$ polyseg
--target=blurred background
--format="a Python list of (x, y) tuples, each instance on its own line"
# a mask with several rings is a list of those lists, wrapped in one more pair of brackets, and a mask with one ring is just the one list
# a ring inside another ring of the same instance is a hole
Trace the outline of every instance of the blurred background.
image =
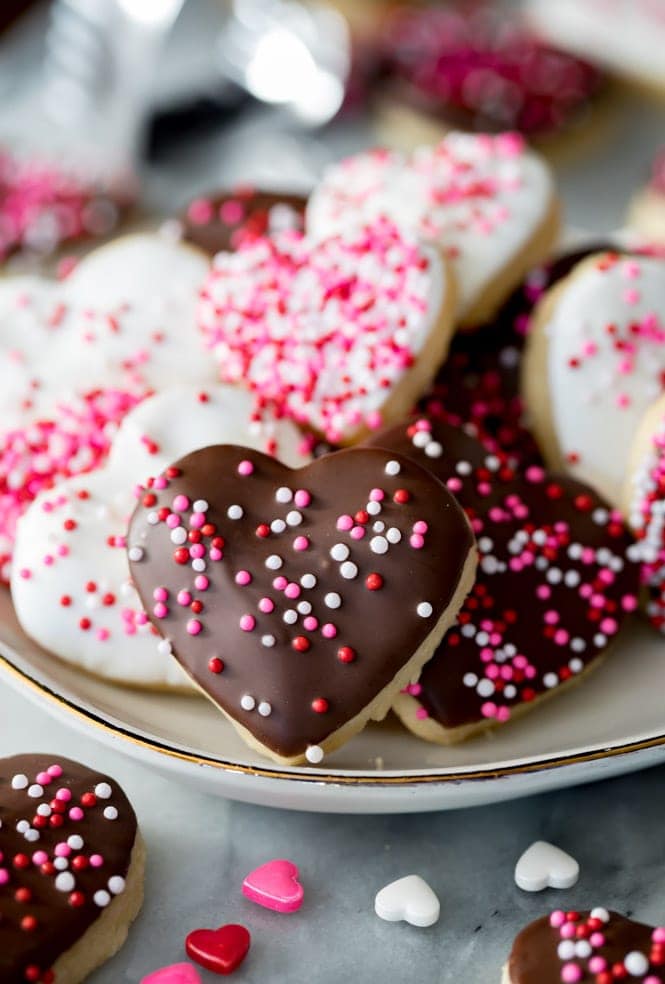
[[(243, 183), (278, 191), (307, 191), (328, 161), (375, 143), (407, 148), (441, 137), (447, 129), (519, 129), (550, 158), (560, 177), (569, 223), (591, 231), (606, 231), (623, 224), (631, 195), (651, 180), (665, 136), (665, 0), (535, 0), (495, 2), (410, 3), (375, 0), (1, 0), (0, 13), (0, 239), (9, 261), (26, 263), (26, 253), (48, 253), (63, 238), (64, 212), (58, 225), (43, 207), (35, 227), (15, 193), (17, 184), (33, 193), (36, 165), (64, 170), (82, 185), (103, 189), (85, 220), (85, 233), (105, 234), (121, 220), (133, 227), (175, 215), (193, 197)], [(584, 18), (587, 10), (604, 25), (602, 32)], [(23, 247), (13, 246), (20, 222)]]

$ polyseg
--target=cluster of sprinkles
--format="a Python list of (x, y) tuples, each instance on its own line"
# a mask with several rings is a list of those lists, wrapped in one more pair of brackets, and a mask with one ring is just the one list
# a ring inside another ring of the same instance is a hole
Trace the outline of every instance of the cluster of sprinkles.
[(52, 418), (38, 420), (23, 427), (10, 429), (0, 436), (0, 576), (8, 581), (17, 520), (37, 495), (63, 479), (94, 470), (105, 461), (118, 426), (126, 414), (140, 401), (140, 397), (124, 390), (101, 389), (89, 392), (66, 403), (62, 401), (57, 404)]
[[(416, 713), (421, 720), (431, 715), (451, 726), (482, 718), (500, 723), (509, 721), (515, 707), (554, 689), (583, 671), (596, 654), (605, 648), (618, 631), (625, 616), (637, 608), (636, 571), (625, 559), (629, 541), (619, 513), (608, 508), (584, 486), (548, 476), (542, 467), (528, 463), (519, 474), (506, 456), (488, 454), (470, 438), (440, 424), (434, 437), (432, 421), (423, 417), (405, 430), (413, 448), (430, 459), (430, 466), (462, 504), (477, 538), (480, 560), (477, 580), (458, 617), (458, 625), (448, 632), (435, 658), (425, 667), (420, 681), (406, 690), (421, 703)], [(469, 459), (454, 454), (467, 449)]]
[(642, 457), (631, 478), (630, 503), (628, 521), (637, 541), (630, 547), (630, 555), (640, 566), (642, 583), (648, 588), (647, 614), (654, 627), (665, 633), (665, 417), (652, 435), (648, 452)]
[[(130, 530), (129, 557), (150, 617), (165, 635), (165, 647), (175, 650), (206, 691), (219, 697), (226, 710), (250, 726), (248, 714), (270, 719), (281, 696), (277, 718), (284, 718), (284, 696), (264, 692), (258, 668), (253, 675), (241, 671), (251, 653), (252, 666), (268, 671), (280, 654), (286, 656), (285, 671), (296, 673), (302, 656), (317, 658), (317, 680), (326, 681), (325, 660), (330, 660), (330, 682), (334, 692), (341, 667), (351, 667), (371, 655), (360, 648), (347, 611), (351, 593), (356, 600), (359, 592), (369, 599), (390, 584), (390, 572), (396, 563), (414, 565), (407, 553), (428, 554), (430, 522), (412, 508), (405, 515), (401, 510), (413, 501), (414, 488), (400, 461), (381, 455), (377, 463), (383, 470), (383, 480), (368, 488), (354, 510), (330, 515), (335, 532), (321, 556), (322, 529), (319, 525), (317, 494), (311, 486), (275, 485), (266, 510), (257, 507), (253, 484), (266, 482), (263, 466), (252, 457), (238, 458), (238, 449), (217, 448), (201, 451), (201, 476), (223, 465), (221, 460), (206, 457), (216, 453), (236, 479), (212, 508), (207, 499), (191, 497), (176, 489), (194, 482), (191, 471), (172, 466), (139, 493), (145, 512), (137, 514)], [(345, 713), (325, 687), (319, 693), (303, 693), (304, 708), (289, 707), (289, 714), (303, 715), (305, 729), (316, 727), (322, 739), (338, 726), (325, 724), (326, 715)], [(160, 560), (146, 583), (141, 562), (155, 556), (154, 533), (143, 534), (145, 527), (162, 528), (170, 543), (170, 564)], [(414, 633), (420, 636), (435, 617), (435, 598), (415, 597), (411, 616), (424, 625)], [(308, 761), (316, 765), (324, 754), (318, 742), (310, 741), (305, 752)], [(222, 609), (218, 598), (224, 584), (231, 593)], [(218, 637), (219, 613), (224, 612), (224, 637)], [(238, 689), (237, 676), (251, 684), (249, 690)], [(231, 669), (227, 686), (224, 672)], [(311, 724), (318, 717), (324, 726)], [(356, 460), (358, 452), (346, 452)]]
[(639, 980), (644, 984), (665, 984), (665, 928), (657, 927), (652, 930), (649, 949), (645, 952), (637, 949), (627, 950), (621, 959), (610, 960), (602, 953), (608, 942), (607, 937), (612, 928), (612, 924), (618, 917), (611, 915), (605, 908), (597, 907), (586, 914), (575, 911), (554, 910), (549, 918), (549, 926), (558, 933), (557, 955), (561, 963), (560, 978), (562, 984), (579, 984), (584, 981), (593, 984), (610, 984), (628, 979)]
[(41, 254), (52, 253), (60, 244), (83, 238), (109, 235), (117, 223), (119, 211), (117, 199), (55, 164), (33, 159), (20, 159), (3, 149), (0, 153), (0, 261), (20, 250)]
[(291, 417), (320, 431), (333, 443), (366, 427), (376, 429), (381, 423), (381, 408), (392, 390), (415, 363), (438, 313), (432, 308), (439, 286), (431, 258), (415, 240), (405, 236), (388, 220), (379, 220), (355, 233), (315, 243), (296, 231), (244, 243), (236, 253), (219, 253), (203, 288), (199, 310), (199, 326), (219, 362), (222, 381), (247, 385), (255, 395), (258, 408)]
[(460, 10), (451, 8), (401, 11), (387, 22), (384, 56), (392, 73), (414, 89), (399, 90), (399, 95), (409, 100), (410, 96), (426, 111), (452, 119), (458, 125), (461, 119), (467, 129), (517, 130), (531, 137), (557, 134), (571, 124), (597, 92), (601, 81), (599, 72), (589, 64), (569, 54), (552, 48), (533, 35), (519, 18), (509, 18), (504, 11), (499, 14), (493, 5), (480, 3)]
[(235, 186), (227, 195), (195, 198), (187, 207), (182, 220), (184, 238), (214, 255), (219, 251), (238, 249), (243, 243), (265, 236), (271, 236), (289, 229), (303, 230), (306, 199), (286, 193), (263, 192), (248, 185)]
[[(125, 891), (128, 864), (119, 870), (105, 852), (104, 845), (113, 842), (115, 825), (135, 824), (134, 814), (125, 816), (118, 804), (125, 802), (109, 782), (84, 770), (90, 785), (69, 773), (67, 765), (55, 762), (32, 773), (16, 772), (5, 777), (6, 789), (0, 800), (0, 941), (4, 933), (16, 933), (16, 948), (20, 958), (23, 937), (29, 952), (28, 941), (48, 931), (49, 911), (59, 907), (81, 911), (85, 919), (91, 921)], [(41, 966), (31, 961), (18, 968), (22, 980), (44, 984), (58, 984), (50, 966)], [(21, 756), (17, 759), (37, 763), (43, 757)]]

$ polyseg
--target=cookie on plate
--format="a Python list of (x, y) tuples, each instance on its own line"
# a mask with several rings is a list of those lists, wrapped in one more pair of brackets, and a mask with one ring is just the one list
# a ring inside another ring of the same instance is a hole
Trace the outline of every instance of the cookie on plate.
[(599, 663), (637, 603), (638, 569), (627, 557), (631, 541), (619, 514), (587, 486), (567, 477), (548, 474), (541, 466), (527, 462), (516, 464), (506, 454), (494, 454), (461, 429), (422, 417), (375, 435), (372, 444), (413, 458), (443, 481), (465, 510), (478, 541), (479, 565), (475, 583), (458, 616), (457, 624), (447, 633), (416, 683), (396, 697), (394, 709), (407, 727), (422, 738), (442, 744), (451, 744), (510, 721), (580, 681)]
[(633, 254), (602, 253), (585, 260), (542, 298), (534, 315), (523, 362), (523, 388), (528, 416), (548, 464), (593, 486), (616, 507), (620, 505), (630, 451), (643, 413), (665, 388), (665, 259)]
[(382, 149), (362, 152), (328, 168), (310, 196), (307, 211), (308, 228), (315, 237), (326, 237), (380, 216), (387, 216), (401, 227), (433, 245), (451, 264), (458, 286), (457, 319), (463, 327), (474, 327), (490, 320), (527, 271), (550, 254), (559, 234), (558, 205), (552, 176), (545, 162), (527, 147), (520, 134), (475, 135), (453, 132), (434, 146), (419, 148), (410, 156)]
[(361, 730), (370, 719), (382, 719), (399, 690), (415, 679), (455, 617), (475, 578), (476, 550), (470, 527), (455, 499), (432, 474), (406, 458), (379, 449), (351, 449), (323, 456), (304, 468), (294, 471), (270, 458), (244, 448), (217, 445), (178, 460), (149, 486), (131, 521), (127, 544), (132, 576), (151, 621), (193, 681), (216, 704), (251, 747), (283, 764), (316, 763)]
[(133, 808), (116, 781), (85, 766), (50, 753), (17, 755), (0, 759), (0, 979), (5, 984), (80, 984), (123, 945), (131, 924), (142, 906), (145, 850)]
[(583, 911), (569, 911), (557, 910), (529, 924), (516, 936), (511, 953), (502, 973), (502, 984), (602, 984), (617, 980), (639, 981), (645, 984), (662, 984), (665, 979), (665, 928), (646, 925), (601, 907)]

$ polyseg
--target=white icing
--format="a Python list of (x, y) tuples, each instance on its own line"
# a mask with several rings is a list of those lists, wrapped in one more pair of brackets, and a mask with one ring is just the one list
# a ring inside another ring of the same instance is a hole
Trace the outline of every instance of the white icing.
[(524, 148), (520, 138), (511, 134), (496, 136), (451, 133), (435, 147), (421, 147), (409, 158), (399, 153), (381, 150), (362, 153), (329, 167), (310, 198), (307, 211), (308, 231), (320, 238), (386, 214), (401, 227), (437, 245), (452, 262), (459, 290), (459, 312), (462, 316), (515, 255), (525, 246), (545, 217), (554, 193), (550, 171), (538, 156)]
[[(135, 505), (134, 486), (189, 452), (208, 445), (230, 443), (264, 450), (267, 435), (250, 420), (254, 403), (250, 394), (226, 386), (207, 388), (208, 402), (199, 401), (200, 387), (175, 387), (142, 403), (125, 418), (115, 439), (106, 468), (65, 481), (52, 490), (40, 494), (19, 522), (12, 579), (12, 596), (17, 616), (25, 631), (43, 647), (66, 660), (95, 673), (117, 681), (150, 686), (181, 686), (188, 681), (175, 660), (170, 658), (148, 624), (138, 627), (133, 635), (126, 630), (143, 610), (130, 580), (128, 563), (123, 547), (108, 547), (107, 537), (125, 535), (128, 519)], [(271, 427), (282, 461), (296, 468), (308, 462), (299, 451), (301, 436), (295, 426), (286, 420)], [(158, 446), (158, 453), (150, 454), (143, 439), (147, 435)], [(79, 619), (88, 617), (93, 624), (86, 632), (79, 628)], [(65, 532), (63, 521), (74, 518), (77, 529)], [(105, 606), (103, 599), (108, 592), (114, 595), (117, 603)], [(63, 594), (73, 599), (69, 607), (59, 604)], [(66, 557), (57, 553), (61, 544), (70, 548)], [(88, 581), (97, 584), (94, 593), (84, 590)], [(82, 500), (76, 494), (85, 489), (90, 497)], [(43, 563), (46, 554), (54, 558), (51, 565)], [(99, 631), (110, 634), (104, 641), (98, 638)], [(25, 568), (31, 572), (29, 579), (20, 575)]]
[(575, 52), (623, 73), (640, 78), (646, 77), (660, 84), (665, 84), (665, 6), (661, 0), (553, 0), (529, 0), (528, 15), (540, 33), (561, 47)]
[[(645, 411), (662, 390), (665, 370), (665, 264), (658, 259), (626, 257), (604, 269), (594, 264), (575, 274), (559, 298), (549, 322), (545, 327), (548, 337), (548, 376), (552, 418), (559, 446), (564, 456), (579, 455), (579, 461), (569, 463), (571, 474), (595, 487), (614, 504), (618, 504), (636, 430)], [(616, 340), (626, 342), (628, 348), (616, 349)], [(609, 325), (616, 325), (616, 334), (608, 334)], [(577, 367), (571, 368), (570, 359), (579, 360)]]

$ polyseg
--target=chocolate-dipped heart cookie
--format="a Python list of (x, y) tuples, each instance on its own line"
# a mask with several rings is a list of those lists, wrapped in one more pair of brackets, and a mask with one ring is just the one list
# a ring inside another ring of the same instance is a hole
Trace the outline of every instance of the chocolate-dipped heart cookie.
[(252, 746), (283, 763), (319, 762), (324, 752), (341, 745), (373, 718), (383, 718), (396, 694), (415, 678), (454, 619), (473, 581), (477, 553), (470, 527), (454, 498), (430, 473), (408, 459), (378, 449), (354, 449), (327, 456), (295, 471), (255, 451), (231, 446), (215, 446), (186, 456), (153, 482), (145, 492), (129, 526), (128, 549), (133, 578), (151, 620), (170, 645), (177, 660)]
[(480, 556), (477, 580), (458, 617), (458, 624), (449, 632), (417, 682), (397, 698), (394, 709), (408, 727), (423, 738), (445, 744), (463, 740), (478, 731), (505, 722), (580, 679), (606, 651), (628, 614), (637, 607), (638, 567), (626, 557), (631, 541), (619, 516), (591, 489), (569, 478), (549, 475), (541, 466), (527, 464), (518, 471), (506, 456), (493, 455), (462, 430), (424, 417), (377, 434), (372, 443), (401, 454), (409, 454), (447, 484), (465, 510), (478, 539)]
[(179, 218), (183, 239), (213, 256), (220, 251), (233, 251), (244, 243), (265, 235), (271, 235), (289, 229), (302, 231), (307, 198), (292, 193), (259, 190), (246, 185), (228, 192), (197, 198), (190, 203)]
[(582, 912), (558, 910), (529, 924), (516, 937), (509, 959), (503, 969), (502, 984), (607, 984), (620, 980), (640, 981), (646, 984), (665, 984), (665, 928), (639, 923), (601, 907)]
[(77, 984), (117, 951), (125, 940), (129, 926), (140, 909), (143, 896), (144, 849), (133, 808), (115, 781), (77, 763), (54, 755), (26, 754), (0, 759), (0, 979), (3, 984)]

